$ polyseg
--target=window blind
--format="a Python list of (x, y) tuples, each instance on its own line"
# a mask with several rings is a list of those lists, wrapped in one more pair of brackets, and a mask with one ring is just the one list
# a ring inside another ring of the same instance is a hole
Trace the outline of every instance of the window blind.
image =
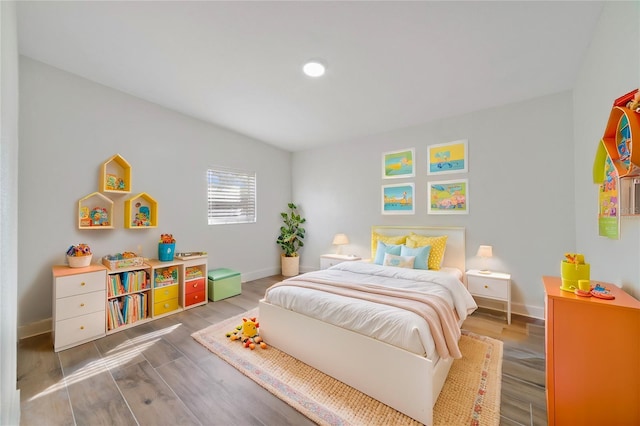
[(208, 192), (208, 225), (221, 224), (250, 223), (256, 223), (256, 176), (255, 172), (246, 172), (218, 167), (212, 167), (207, 170)]

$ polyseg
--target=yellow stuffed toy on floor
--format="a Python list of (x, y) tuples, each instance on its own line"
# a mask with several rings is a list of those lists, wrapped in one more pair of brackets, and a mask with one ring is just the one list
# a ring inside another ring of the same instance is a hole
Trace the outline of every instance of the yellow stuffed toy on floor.
[(238, 340), (243, 344), (245, 348), (255, 349), (256, 345), (258, 345), (263, 349), (267, 348), (266, 344), (259, 335), (258, 329), (259, 325), (257, 318), (243, 318), (243, 324), (237, 326), (235, 330), (225, 335), (233, 341)]

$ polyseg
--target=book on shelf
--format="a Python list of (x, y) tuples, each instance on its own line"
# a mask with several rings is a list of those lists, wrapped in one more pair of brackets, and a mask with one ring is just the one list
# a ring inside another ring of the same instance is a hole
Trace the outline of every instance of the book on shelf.
[(148, 304), (149, 294), (145, 292), (126, 295), (111, 299), (108, 303), (109, 307), (107, 314), (107, 320), (108, 330), (112, 330), (121, 326), (139, 321), (148, 317)]
[(149, 288), (149, 281), (147, 272), (143, 270), (133, 271), (114, 274), (109, 275), (110, 279), (110, 284), (108, 287), (108, 296), (111, 297), (118, 296), (139, 291), (144, 290)]

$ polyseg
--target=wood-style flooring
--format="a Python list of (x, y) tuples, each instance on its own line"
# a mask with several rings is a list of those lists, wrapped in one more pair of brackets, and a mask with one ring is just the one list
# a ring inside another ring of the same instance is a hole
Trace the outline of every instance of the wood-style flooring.
[[(18, 345), (18, 385), (21, 395), (21, 425), (312, 425), (311, 421), (258, 385), (200, 345), (189, 335), (193, 332), (255, 307), (267, 287), (284, 277), (275, 276), (244, 283), (241, 295), (188, 310), (152, 321), (58, 353), (54, 352), (50, 333), (21, 340)], [(464, 329), (503, 340), (504, 344), (501, 414), (501, 425), (543, 425), (547, 424), (544, 382), (544, 329), (540, 322), (515, 315), (511, 325), (506, 325), (503, 314), (479, 310), (464, 323)]]

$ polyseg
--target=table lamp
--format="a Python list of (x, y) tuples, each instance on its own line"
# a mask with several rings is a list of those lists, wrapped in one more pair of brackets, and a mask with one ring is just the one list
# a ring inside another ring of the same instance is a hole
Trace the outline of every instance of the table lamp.
[(348, 238), (346, 234), (340, 233), (334, 236), (332, 244), (338, 246), (336, 254), (341, 254), (341, 246), (344, 245), (349, 244), (349, 242)]
[(478, 250), (477, 252), (477, 256), (482, 258), (483, 260), (483, 268), (479, 272), (483, 274), (489, 274), (492, 272), (491, 271), (487, 269), (486, 265), (487, 263), (487, 259), (492, 257), (492, 246), (486, 245), (480, 245)]

